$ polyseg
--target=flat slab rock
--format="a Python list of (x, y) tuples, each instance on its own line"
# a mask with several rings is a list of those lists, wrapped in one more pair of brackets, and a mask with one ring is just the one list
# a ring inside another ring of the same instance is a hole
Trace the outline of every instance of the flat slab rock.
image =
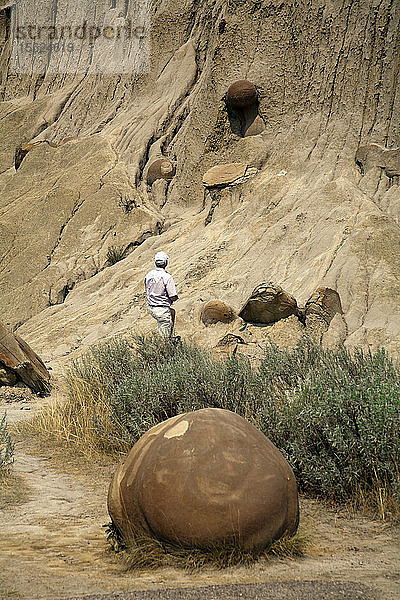
[(49, 383), (50, 375), (42, 360), (22, 338), (10, 330), (0, 322), (0, 366), (11, 382), (13, 378), (19, 378), (35, 392), (39, 394), (44, 394), (48, 392), (50, 387)]
[(246, 164), (242, 163), (229, 163), (225, 164), (219, 164), (209, 169), (203, 176), (203, 185), (206, 187), (215, 187), (231, 185), (235, 185), (244, 181), (249, 177), (253, 175), (257, 172), (257, 169)]

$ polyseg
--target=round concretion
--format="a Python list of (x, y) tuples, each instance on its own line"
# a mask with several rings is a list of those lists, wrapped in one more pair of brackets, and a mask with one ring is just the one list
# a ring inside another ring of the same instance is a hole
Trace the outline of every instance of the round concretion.
[(176, 172), (175, 166), (173, 164), (169, 159), (165, 158), (161, 158), (153, 162), (150, 166), (147, 173), (147, 184), (151, 185), (158, 179), (162, 179), (171, 180), (174, 176)]
[(298, 309), (296, 299), (286, 292), (279, 286), (272, 282), (259, 284), (253, 291), (238, 314), (245, 322), (260, 323), (272, 323), (289, 316), (293, 314), (298, 314)]
[(226, 100), (228, 104), (234, 108), (245, 108), (250, 106), (256, 102), (258, 98), (258, 94), (255, 86), (251, 82), (244, 80), (239, 80), (230, 85), (227, 92), (226, 96)]
[(293, 534), (298, 526), (298, 501), (296, 481), (290, 466), (279, 451), (263, 434), (247, 421), (236, 414), (225, 410), (208, 408), (174, 417), (152, 428), (133, 446), (124, 463), (116, 472), (109, 489), (108, 509), (113, 522), (124, 537), (128, 538), (134, 533), (145, 534), (169, 543), (192, 547), (196, 546), (211, 547), (233, 542), (246, 549), (262, 547), (286, 533)]
[(201, 321), (206, 325), (214, 324), (218, 322), (229, 323), (233, 321), (237, 316), (234, 310), (228, 305), (220, 301), (216, 300), (217, 301), (211, 301), (204, 305), (201, 311)]

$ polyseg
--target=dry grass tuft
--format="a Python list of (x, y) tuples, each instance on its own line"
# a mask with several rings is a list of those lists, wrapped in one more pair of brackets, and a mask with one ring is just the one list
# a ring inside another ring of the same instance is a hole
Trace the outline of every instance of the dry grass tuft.
[[(122, 247), (116, 246), (109, 246), (108, 250), (106, 255), (107, 265), (110, 266), (117, 263), (125, 258), (125, 249), (121, 246)], [(125, 211), (128, 212), (130, 211)]]
[[(389, 520), (400, 521), (400, 504), (395, 496), (389, 482), (380, 480), (377, 478), (372, 488), (367, 491), (361, 486), (359, 486), (352, 498), (350, 504), (350, 508), (354, 511), (360, 510), (374, 517), (378, 516), (383, 521)], [(400, 474), (398, 470), (398, 466), (396, 463), (397, 469), (397, 478), (400, 482)]]
[(0, 475), (0, 510), (23, 504), (30, 499), (30, 488), (26, 483), (23, 477), (9, 472), (2, 472)]
[(61, 446), (71, 453), (89, 459), (97, 455), (126, 453), (130, 445), (123, 436), (123, 432), (116, 420), (111, 418), (111, 408), (105, 397), (104, 391), (100, 383), (96, 394), (88, 393), (87, 384), (81, 379), (76, 377), (68, 382), (69, 388), (69, 395), (66, 400), (60, 399), (42, 408), (40, 412), (30, 420), (22, 421), (14, 425), (14, 432), (33, 438), (43, 446)]
[(207, 568), (225, 569), (236, 565), (247, 566), (260, 559), (267, 559), (273, 556), (293, 558), (304, 554), (306, 548), (310, 542), (310, 537), (304, 532), (300, 530), (293, 537), (284, 536), (264, 548), (250, 551), (242, 548), (240, 544), (228, 543), (222, 546), (207, 548), (188, 548), (171, 545), (144, 535), (132, 535), (128, 543), (124, 544), (114, 525), (110, 523), (107, 527), (107, 538), (113, 549), (119, 553), (122, 549), (121, 556), (127, 570), (157, 569), (163, 567), (173, 567), (191, 571)]

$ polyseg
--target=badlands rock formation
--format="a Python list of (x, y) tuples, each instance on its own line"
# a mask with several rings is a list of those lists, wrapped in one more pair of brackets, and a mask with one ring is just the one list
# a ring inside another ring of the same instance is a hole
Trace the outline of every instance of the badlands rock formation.
[(11, 332), (0, 322), (0, 385), (13, 385), (20, 379), (35, 392), (39, 394), (43, 395), (49, 392), (51, 388), (49, 383), (50, 375), (45, 365), (41, 359), (21, 337)]
[[(207, 328), (199, 324), (198, 313), (203, 303), (217, 298), (233, 307), (241, 307), (258, 282), (273, 280), (294, 296), (302, 307), (317, 287), (330, 288), (340, 294), (343, 314), (331, 320), (348, 346), (383, 346), (400, 356), (400, 202), (397, 154), (400, 145), (399, 46), (399, 5), (393, 1), (295, 2), (242, 0), (235, 2), (156, 0), (151, 5), (151, 60), (149, 72), (131, 74), (55, 74), (49, 70), (17, 77), (9, 70), (10, 26), (15, 8), (0, 2), (0, 312), (2, 320), (19, 332), (45, 358), (61, 361), (101, 338), (133, 329), (147, 331), (155, 327), (145, 309), (142, 280), (158, 249), (170, 254), (170, 267), (178, 286), (177, 331), (202, 342), (214, 344), (229, 331), (230, 325), (218, 323)], [(228, 89), (237, 81), (249, 81), (257, 90), (257, 114), (246, 132), (225, 100)], [(204, 174), (216, 165), (240, 163), (257, 170), (253, 176), (238, 185), (227, 185), (214, 196), (202, 184)], [(156, 179), (149, 190), (146, 171), (160, 157), (170, 160), (176, 170), (171, 180)], [(96, 2), (98, 18), (123, 19), (131, 2)], [(14, 165), (15, 148), (45, 138), (58, 146), (39, 144), (27, 153), (16, 172)], [(105, 266), (109, 246), (122, 247), (125, 258), (113, 266)], [(288, 339), (281, 320), (264, 333)], [(62, 145), (58, 144), (67, 137), (77, 138)]]
[(109, 514), (123, 537), (128, 540), (133, 534), (145, 535), (185, 547), (199, 546), (208, 547), (237, 543), (247, 550), (265, 546), (285, 533), (294, 534), (298, 526), (299, 513), (296, 481), (291, 468), (277, 448), (255, 427), (237, 414), (222, 409), (208, 408), (173, 417), (157, 425), (144, 434), (133, 447), (124, 462), (117, 470), (110, 485), (108, 499)]

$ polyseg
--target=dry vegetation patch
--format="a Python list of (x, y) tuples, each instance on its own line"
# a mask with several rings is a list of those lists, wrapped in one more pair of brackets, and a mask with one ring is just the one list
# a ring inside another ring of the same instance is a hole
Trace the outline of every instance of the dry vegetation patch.
[(13, 426), (13, 431), (17, 434), (34, 440), (36, 447), (44, 451), (48, 448), (55, 448), (58, 464), (66, 461), (67, 456), (83, 461), (110, 455), (118, 455), (123, 454), (131, 447), (123, 431), (111, 417), (110, 403), (104, 397), (104, 385), (99, 379), (96, 393), (87, 394), (87, 383), (79, 378), (68, 381), (69, 394), (66, 399), (59, 398), (41, 409), (32, 419), (21, 421)]
[(23, 504), (29, 500), (31, 488), (27, 484), (22, 476), (9, 472), (0, 473), (0, 511), (14, 506)]
[(311, 537), (301, 529), (293, 537), (285, 536), (275, 541), (265, 548), (246, 552), (239, 544), (232, 544), (211, 548), (196, 548), (190, 549), (166, 544), (153, 538), (136, 536), (123, 551), (122, 559), (127, 568), (131, 570), (154, 569), (165, 567), (171, 567), (183, 569), (191, 572), (206, 568), (223, 569), (232, 567), (236, 565), (248, 566), (260, 559), (269, 559), (274, 556), (292, 558), (302, 556), (310, 544)]
[(59, 444), (85, 456), (121, 455), (150, 427), (174, 415), (207, 407), (224, 408), (238, 413), (253, 422), (282, 452), (293, 468), (301, 491), (335, 504), (342, 503), (372, 511), (382, 519), (397, 518), (400, 513), (399, 457), (400, 453), (400, 369), (382, 349), (374, 352), (323, 349), (311, 339), (303, 338), (292, 351), (282, 350), (271, 344), (267, 346), (260, 366), (255, 368), (245, 359), (235, 357), (216, 361), (209, 351), (184, 342), (179, 347), (160, 341), (157, 336), (118, 338), (94, 347), (72, 365), (66, 377), (67, 401), (46, 408), (30, 422), (19, 424), (19, 430), (53, 444)]

